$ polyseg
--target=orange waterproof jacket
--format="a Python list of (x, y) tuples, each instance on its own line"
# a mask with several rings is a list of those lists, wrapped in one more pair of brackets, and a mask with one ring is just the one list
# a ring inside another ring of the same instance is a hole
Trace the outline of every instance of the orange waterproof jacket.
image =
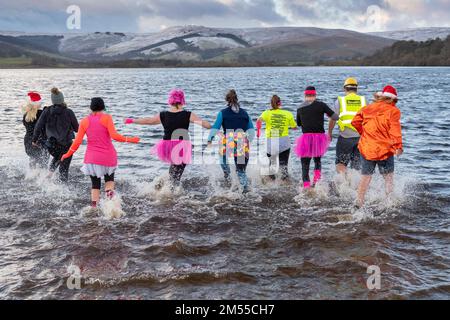
[(371, 161), (380, 161), (385, 160), (396, 154), (396, 150), (403, 149), (402, 138), (401, 125), (400, 121), (401, 117), (401, 111), (395, 105), (383, 101), (376, 102), (361, 109), (353, 119), (352, 124), (361, 136), (359, 144), (359, 150), (365, 159)]

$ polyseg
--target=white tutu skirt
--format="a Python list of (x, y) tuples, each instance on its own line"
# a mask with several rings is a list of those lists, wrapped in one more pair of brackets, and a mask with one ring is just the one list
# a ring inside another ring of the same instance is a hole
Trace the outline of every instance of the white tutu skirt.
[(100, 165), (92, 164), (84, 164), (81, 169), (81, 170), (85, 175), (92, 176), (99, 178), (102, 178), (107, 175), (112, 175), (118, 167), (109, 167)]

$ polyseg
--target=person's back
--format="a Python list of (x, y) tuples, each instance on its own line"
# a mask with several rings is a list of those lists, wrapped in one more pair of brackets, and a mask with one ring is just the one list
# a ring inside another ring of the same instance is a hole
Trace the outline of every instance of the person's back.
[(45, 149), (44, 144), (46, 138), (44, 132), (41, 132), (41, 138), (37, 141), (36, 145), (33, 145), (33, 137), (35, 128), (38, 121), (41, 116), (43, 111), (40, 109), (41, 105), (41, 96), (36, 92), (29, 92), (28, 95), (29, 99), (26, 105), (22, 109), (24, 114), (22, 121), (26, 132), (24, 138), (24, 145), (26, 154), (30, 157), (30, 167), (34, 168), (37, 166), (44, 168), (47, 164), (48, 159), (48, 155)]
[[(260, 135), (260, 131), (262, 126), (262, 122), (266, 122), (267, 155), (270, 161), (270, 168), (274, 168), (276, 166), (277, 158), (279, 161), (279, 166), (282, 180), (287, 180), (289, 177), (288, 167), (290, 154), (291, 144), (289, 136), (289, 128), (296, 129), (297, 127), (293, 114), (286, 110), (281, 109), (282, 105), (280, 97), (276, 95), (274, 95), (271, 100), (271, 109), (264, 111), (258, 120), (257, 124), (258, 132), (258, 138)], [(276, 175), (271, 173), (270, 178), (274, 181), (276, 179)]]
[[(73, 154), (78, 150), (82, 143), (85, 135), (87, 135), (87, 147), (84, 159), (84, 163), (81, 170), (85, 175), (90, 176), (92, 185), (91, 194), (91, 205), (94, 209), (100, 201), (101, 178), (105, 179), (105, 190), (107, 198), (111, 200), (114, 196), (115, 184), (115, 172), (118, 164), (117, 157), (117, 153), (112, 143), (112, 139), (119, 142), (138, 143), (140, 139), (136, 137), (126, 137), (121, 135), (116, 131), (113, 120), (111, 115), (103, 113), (106, 108), (102, 97), (91, 98), (91, 103), (90, 108), (92, 113), (81, 121), (76, 139), (70, 147), (67, 153), (62, 156), (62, 162), (66, 159), (72, 158)], [(119, 216), (123, 213), (119, 205), (115, 212), (115, 216)]]
[(222, 115), (222, 124), (224, 131), (235, 131), (242, 130), (245, 132), (250, 128), (249, 121), (250, 118), (248, 114), (244, 109), (239, 107), (237, 112), (230, 106), (221, 111)]
[(237, 172), (244, 193), (249, 192), (249, 183), (246, 174), (246, 170), (250, 155), (250, 141), (254, 138), (255, 132), (252, 120), (246, 111), (242, 109), (235, 90), (230, 90), (225, 99), (227, 103), (228, 107), (219, 112), (208, 138), (208, 144), (211, 144), (218, 131), (222, 128), (226, 136), (222, 138), (222, 141), (219, 152), (221, 156), (221, 165), (223, 170), (226, 183), (230, 185), (230, 168), (228, 162), (229, 158), (234, 158)]
[[(86, 118), (88, 121), (88, 126), (86, 130), (87, 140), (87, 148), (85, 156), (85, 163), (97, 164), (112, 167), (117, 166), (117, 153), (114, 147), (108, 128), (109, 118), (112, 116), (105, 114), (99, 113), (97, 114), (92, 114)], [(81, 124), (82, 125), (85, 120), (83, 120)]]
[(340, 135), (345, 138), (356, 138), (360, 136), (351, 123), (354, 117), (361, 109), (366, 106), (366, 101), (365, 97), (357, 94), (357, 91), (349, 91), (347, 95), (343, 97), (338, 97), (336, 107), (338, 107), (339, 113), (339, 119), (338, 123), (340, 130)]
[(360, 109), (366, 106), (366, 100), (364, 96), (358, 94), (358, 89), (359, 85), (357, 80), (353, 78), (348, 78), (344, 84), (344, 90), (345, 96), (339, 96), (334, 105), (334, 110), (339, 116), (338, 121), (330, 120), (329, 131), (330, 140), (332, 140), (334, 128), (337, 122), (339, 129), (339, 137), (336, 146), (336, 157), (335, 162), (337, 172), (345, 176), (348, 167), (359, 171), (361, 166), (360, 154), (358, 149), (358, 145), (360, 137), (359, 133), (355, 129), (351, 124), (354, 117)]
[(190, 126), (191, 112), (185, 110), (181, 110), (183, 111), (175, 112), (165, 111), (160, 113), (160, 117), (161, 123), (164, 128), (164, 135), (163, 140), (189, 140), (189, 136), (188, 131)]
[(291, 112), (281, 109), (272, 109), (264, 112), (261, 117), (266, 123), (266, 138), (280, 138), (289, 136), (289, 128), (295, 128), (296, 126), (294, 118)]
[(64, 105), (53, 105), (44, 111), (46, 116), (45, 131), (48, 138), (54, 138), (59, 144), (64, 145), (72, 144), (71, 143), (75, 136), (74, 133), (79, 128), (75, 127), (73, 119), (75, 118), (73, 111), (68, 108)]
[(399, 156), (403, 154), (402, 130), (401, 125), (401, 112), (396, 106), (398, 99), (398, 92), (393, 86), (389, 85), (384, 88), (382, 92), (376, 94), (376, 101), (372, 104), (361, 109), (354, 118), (351, 125), (358, 131), (361, 136), (358, 147), (361, 154), (362, 170), (362, 177), (359, 185), (357, 206), (360, 207), (365, 203), (365, 197), (377, 166), (380, 173), (384, 178), (386, 183), (386, 190), (387, 196), (393, 192), (394, 183), (395, 161), (394, 156)]
[(401, 130), (400, 123), (401, 111), (393, 104), (382, 101), (378, 101), (363, 108), (354, 120), (355, 126), (361, 134), (359, 149), (365, 159), (373, 161), (379, 161), (384, 160), (393, 156), (401, 143)]
[(60, 174), (60, 178), (63, 182), (68, 180), (68, 174), (71, 161), (71, 157), (64, 161), (60, 161), (61, 157), (68, 151), (72, 142), (75, 137), (74, 132), (78, 132), (79, 125), (74, 113), (66, 105), (64, 101), (64, 95), (56, 88), (51, 89), (51, 98), (53, 105), (44, 110), (35, 127), (33, 137), (33, 142), (35, 145), (42, 135), (42, 132), (45, 128), (45, 135), (47, 136), (46, 145), (49, 152), (53, 157), (50, 167), (50, 171), (53, 172), (59, 167)]
[(325, 114), (331, 117), (334, 113), (328, 106), (328, 105), (320, 101), (316, 100), (312, 102), (305, 101), (300, 107), (297, 111), (297, 121), (298, 125), (302, 127), (303, 133), (325, 133), (324, 124), (324, 118)]
[(42, 114), (43, 111), (41, 110), (37, 110), (36, 117), (36, 119), (29, 121), (26, 120), (26, 115), (23, 116), (23, 120), (22, 121), (26, 131), (25, 135), (26, 137), (31, 139), (34, 133), (34, 130), (39, 119)]
[(335, 121), (339, 118), (335, 112), (329, 108), (327, 104), (317, 100), (317, 92), (315, 86), (308, 86), (304, 92), (305, 98), (304, 102), (297, 111), (297, 122), (298, 126), (302, 127), (303, 135), (296, 139), (296, 154), (301, 159), (302, 165), (302, 170), (303, 188), (308, 190), (311, 186), (310, 175), (309, 175), (311, 159), (314, 159), (315, 164), (313, 186), (317, 184), (321, 180), (322, 176), (321, 172), (322, 168), (321, 159), (327, 151), (330, 142), (328, 137), (325, 133), (324, 126), (324, 120), (325, 114)]

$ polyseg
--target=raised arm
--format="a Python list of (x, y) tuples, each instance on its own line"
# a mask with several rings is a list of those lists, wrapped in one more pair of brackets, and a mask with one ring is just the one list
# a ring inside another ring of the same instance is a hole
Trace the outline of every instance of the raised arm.
[(207, 121), (203, 120), (198, 116), (194, 113), (191, 113), (190, 122), (201, 126), (206, 129), (210, 129), (212, 128), (211, 124)]
[(68, 152), (62, 156), (61, 161), (63, 161), (66, 159), (71, 157), (79, 148), (82, 143), (88, 127), (89, 127), (89, 120), (90, 119), (86, 118), (81, 121), (81, 122), (77, 128), (77, 135)]
[(158, 115), (148, 118), (135, 119), (129, 118), (125, 119), (125, 124), (129, 124), (148, 125), (156, 125), (161, 124), (160, 114), (156, 114)]
[(103, 115), (100, 121), (101, 124), (107, 128), (111, 138), (116, 141), (120, 142), (133, 143), (137, 143), (141, 140), (137, 137), (126, 137), (121, 135), (117, 132), (112, 118), (111, 115)]

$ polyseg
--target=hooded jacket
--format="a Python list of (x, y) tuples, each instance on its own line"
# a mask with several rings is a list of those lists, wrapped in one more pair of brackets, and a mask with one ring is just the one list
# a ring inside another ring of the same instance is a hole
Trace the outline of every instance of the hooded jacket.
[(352, 124), (361, 136), (358, 148), (365, 159), (371, 161), (383, 161), (395, 155), (396, 151), (403, 148), (401, 122), (401, 111), (395, 105), (381, 101), (382, 102), (376, 102), (361, 109), (353, 119)]
[(45, 129), (45, 132), (48, 139), (53, 138), (61, 145), (70, 145), (75, 136), (74, 133), (78, 131), (79, 125), (75, 115), (72, 110), (63, 105), (54, 105), (45, 109), (39, 119), (34, 130), (33, 139), (33, 143), (39, 140), (42, 130)]

